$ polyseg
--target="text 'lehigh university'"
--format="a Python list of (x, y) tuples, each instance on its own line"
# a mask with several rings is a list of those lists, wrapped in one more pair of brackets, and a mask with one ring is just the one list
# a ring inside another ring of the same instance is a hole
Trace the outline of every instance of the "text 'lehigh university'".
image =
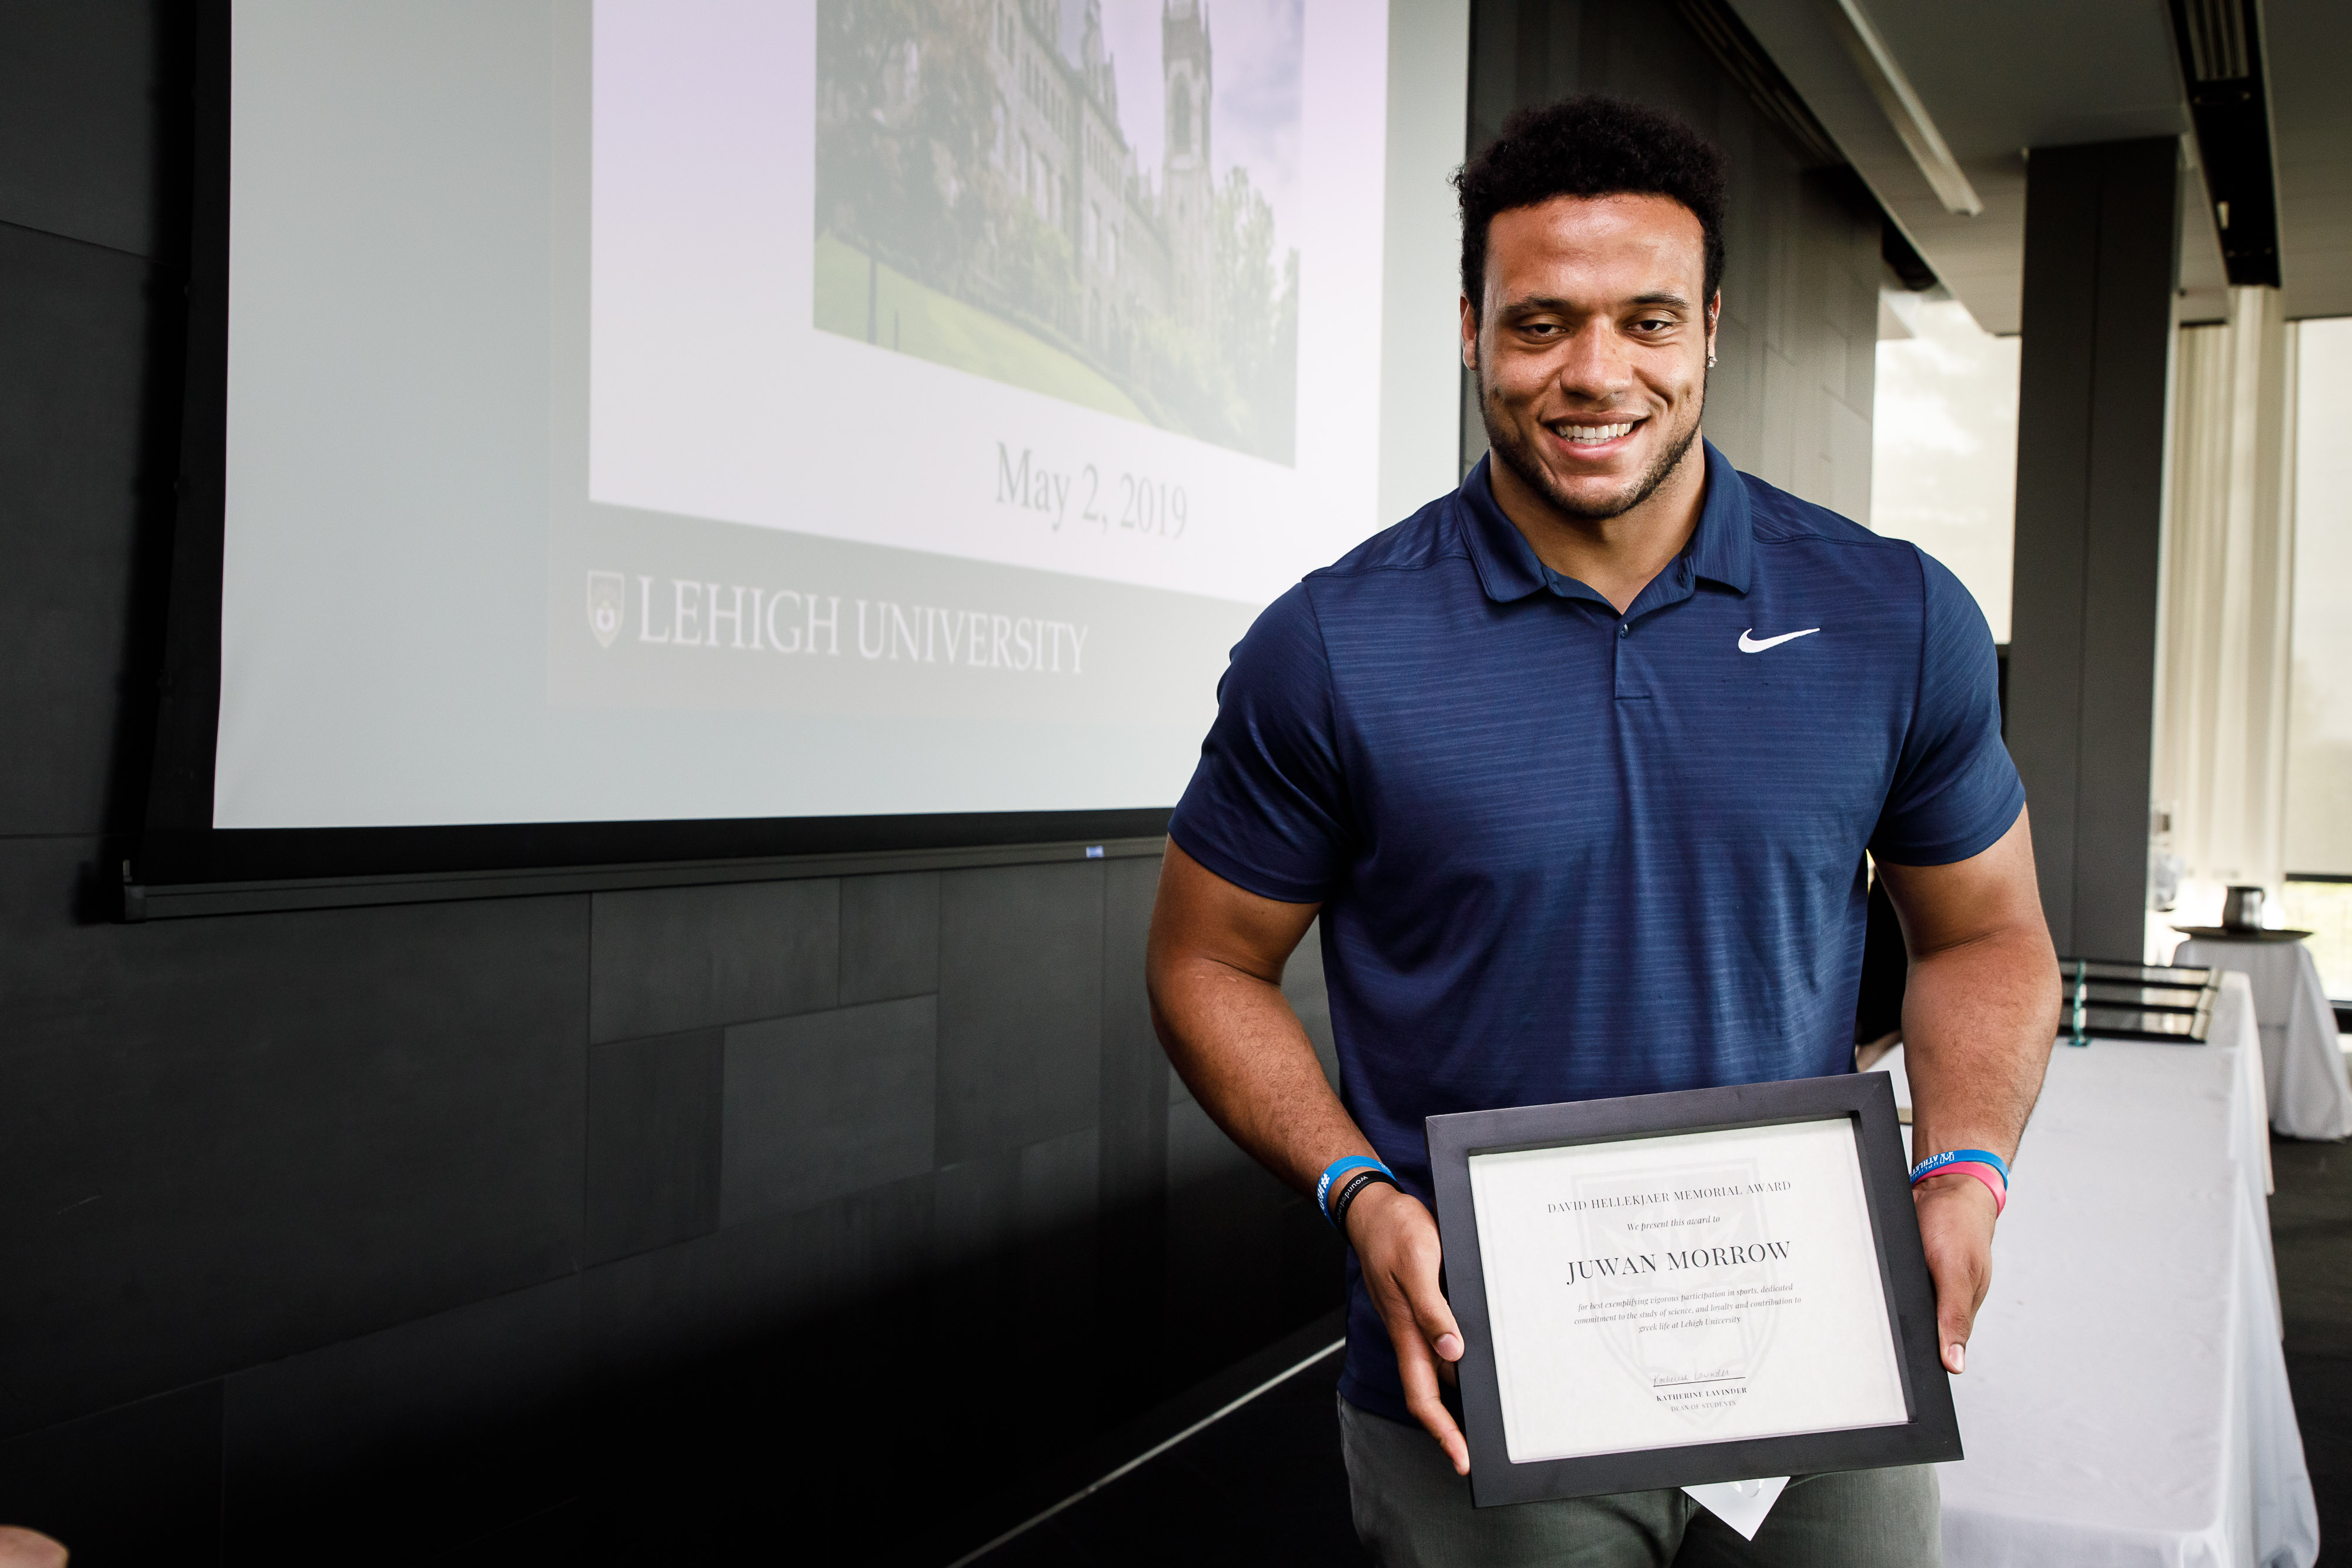
[[(1034, 674), (1081, 675), (1091, 627), (1045, 617), (936, 606), (669, 578), (667, 592), (656, 593), (653, 576), (637, 574), (637, 643), (831, 657), (844, 657), (844, 620), (850, 623), (848, 644), (861, 660), (953, 665)], [(600, 644), (610, 648), (620, 638), (627, 608), (626, 578), (617, 571), (592, 571), (587, 574), (589, 627)]]

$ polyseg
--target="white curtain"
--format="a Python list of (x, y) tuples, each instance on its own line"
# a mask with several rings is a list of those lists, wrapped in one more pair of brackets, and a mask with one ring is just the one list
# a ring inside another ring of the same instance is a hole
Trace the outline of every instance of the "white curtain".
[(2175, 366), (2154, 745), (2154, 821), (2159, 894), (2168, 878), (2161, 856), (2177, 856), (2180, 884), (2172, 913), (2151, 918), (2151, 946), (2169, 949), (2172, 924), (2213, 924), (2229, 883), (2261, 884), (2275, 901), (2282, 888), (2294, 550), (2294, 327), (2284, 319), (2276, 289), (2232, 289), (2228, 323), (2180, 329)]

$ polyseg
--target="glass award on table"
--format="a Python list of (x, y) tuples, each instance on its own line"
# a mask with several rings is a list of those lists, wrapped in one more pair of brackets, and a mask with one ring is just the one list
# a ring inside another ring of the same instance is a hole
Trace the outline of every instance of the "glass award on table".
[(1459, 1383), (1478, 1506), (1956, 1459), (1962, 1454), (1891, 1089), (1884, 1074), (1865, 1074), (1430, 1117), (1426, 1123), (1452, 1303), (1465, 1337)]

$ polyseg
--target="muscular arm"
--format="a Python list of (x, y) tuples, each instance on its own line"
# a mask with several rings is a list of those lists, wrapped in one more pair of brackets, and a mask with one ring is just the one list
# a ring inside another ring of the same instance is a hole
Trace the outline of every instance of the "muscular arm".
[[(1155, 1029), (1171, 1059), (1201, 1106), (1239, 1145), (1298, 1189), (1311, 1193), (1322, 1171), (1336, 1158), (1375, 1152), (1331, 1089), (1299, 1020), (1278, 988), (1285, 965), (1320, 906), (1262, 899), (1208, 872), (1171, 841), (1162, 865), (1148, 947), (1147, 977)], [(1459, 1473), (1468, 1473), (1467, 1447), (1438, 1395), (1439, 1363), (1458, 1360), (1462, 1340), (1438, 1286), (1439, 1242), (1433, 1220), (1419, 1201), (1383, 1186), (1363, 1192), (1347, 1213), (1349, 1234), (1371, 1295), (1397, 1349), (1408, 1406), (1445, 1448)]]
[[(2023, 812), (2002, 838), (1970, 860), (1929, 868), (1881, 863), (1878, 868), (1903, 925), (1911, 963), (1903, 1011), (1906, 1067), (1913, 1099), (1915, 1158), (1957, 1148), (1985, 1148), (2011, 1160), (2038, 1094), (2055, 1032), (2061, 994), (2055, 957), (2039, 899), (2027, 816)], [(1939, 1335), (1948, 1370), (1963, 1372), (1965, 1346), (1989, 1285), (1996, 1206), (1990, 1190), (1970, 1176), (1932, 1176), (1914, 1189), (1923, 1241), (1937, 1290)]]

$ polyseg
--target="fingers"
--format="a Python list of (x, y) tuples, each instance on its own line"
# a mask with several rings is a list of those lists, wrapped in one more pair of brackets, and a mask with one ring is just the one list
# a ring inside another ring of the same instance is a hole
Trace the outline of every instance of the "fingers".
[(1996, 1208), (1989, 1194), (1973, 1179), (1932, 1179), (1916, 1192), (1922, 1242), (1937, 1292), (1937, 1335), (1943, 1365), (1955, 1375), (1965, 1373), (1967, 1348), (1976, 1315), (1990, 1288), (1990, 1246)]
[[(1349, 1218), (1364, 1278), (1396, 1352), (1407, 1408), (1440, 1445), (1459, 1475), (1469, 1473), (1466, 1441), (1441, 1397), (1441, 1379), (1447, 1381), (1465, 1348), (1460, 1330), (1440, 1288), (1441, 1248), (1433, 1221), (1419, 1201), (1389, 1187), (1359, 1200)], [(1366, 1213), (1366, 1199), (1376, 1200)]]
[(1426, 1269), (1401, 1281), (1415, 1326), (1433, 1354), (1448, 1364), (1460, 1360), (1465, 1345), (1455, 1320), (1439, 1288), (1439, 1274), (1436, 1257), (1433, 1255), (1426, 1260)]
[(1408, 1312), (1382, 1311), (1397, 1355), (1407, 1409), (1439, 1444), (1458, 1475), (1468, 1475), (1469, 1462), (1465, 1439), (1444, 1403), (1439, 1388), (1438, 1362)]
[(1974, 1308), (1962, 1305), (1960, 1293), (1948, 1288), (1945, 1280), (1937, 1279), (1937, 1301), (1938, 1342), (1942, 1348), (1942, 1358), (1947, 1370), (1955, 1375), (1964, 1374), (1966, 1369), (1966, 1346), (1973, 1326)]

